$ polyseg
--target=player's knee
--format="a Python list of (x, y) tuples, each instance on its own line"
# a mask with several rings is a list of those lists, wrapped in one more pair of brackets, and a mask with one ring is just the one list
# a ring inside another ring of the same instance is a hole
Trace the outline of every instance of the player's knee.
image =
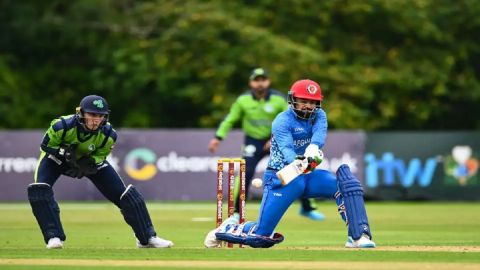
[(135, 215), (136, 213), (140, 213), (140, 215), (145, 215), (146, 209), (146, 207), (144, 199), (140, 192), (132, 185), (129, 185), (121, 195), (119, 199), (118, 204), (123, 213), (129, 215)]
[(347, 196), (351, 194), (356, 194), (363, 195), (363, 190), (362, 186), (360, 182), (351, 172), (348, 166), (344, 164), (338, 168), (337, 173), (338, 187), (340, 192), (343, 196)]
[(28, 198), (30, 202), (47, 201), (52, 199), (53, 197), (53, 191), (50, 185), (46, 183), (32, 183), (27, 187)]
[(148, 239), (152, 236), (155, 236), (156, 234), (142, 195), (140, 193), (133, 185), (129, 185), (121, 196), (119, 204), (122, 213), (126, 222), (131, 226), (134, 231), (136, 236), (140, 242), (140, 243), (144, 245), (148, 243)]
[(121, 206), (133, 206), (141, 204), (144, 204), (144, 199), (140, 192), (133, 185), (129, 185), (121, 195), (119, 199), (119, 201)]

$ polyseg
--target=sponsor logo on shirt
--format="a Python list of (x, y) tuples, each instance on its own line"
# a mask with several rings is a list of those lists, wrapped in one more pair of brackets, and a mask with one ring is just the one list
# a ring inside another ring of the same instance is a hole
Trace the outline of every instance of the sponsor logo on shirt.
[(299, 133), (304, 132), (304, 128), (302, 127), (297, 127), (295, 128), (294, 129), (294, 133)]
[(271, 126), (271, 122), (272, 122), (271, 120), (263, 119), (255, 119), (257, 120), (252, 119), (251, 121), (250, 119), (250, 124), (253, 126), (258, 126), (256, 127), (263, 126), (267, 126), (267, 127)]

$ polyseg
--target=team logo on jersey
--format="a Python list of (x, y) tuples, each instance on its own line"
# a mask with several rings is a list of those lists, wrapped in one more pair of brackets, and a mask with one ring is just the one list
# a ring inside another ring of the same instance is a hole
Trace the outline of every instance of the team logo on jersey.
[(270, 113), (274, 111), (274, 109), (272, 105), (268, 104), (267, 103), (264, 107), (265, 112)]
[(313, 95), (316, 94), (316, 93), (318, 90), (316, 86), (312, 84), (309, 84), (307, 87), (307, 91), (311, 94)]
[(90, 151), (94, 151), (95, 149), (95, 145), (94, 144), (90, 144), (88, 147), (89, 152)]
[(94, 105), (98, 108), (103, 108), (104, 106), (103, 101), (100, 99), (96, 100), (93, 101), (93, 105)]

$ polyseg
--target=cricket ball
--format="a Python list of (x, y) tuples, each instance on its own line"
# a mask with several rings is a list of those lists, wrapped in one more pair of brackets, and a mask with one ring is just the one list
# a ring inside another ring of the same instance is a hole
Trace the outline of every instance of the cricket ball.
[(252, 185), (256, 188), (261, 188), (263, 184), (263, 183), (262, 179), (258, 178), (256, 178), (252, 180)]

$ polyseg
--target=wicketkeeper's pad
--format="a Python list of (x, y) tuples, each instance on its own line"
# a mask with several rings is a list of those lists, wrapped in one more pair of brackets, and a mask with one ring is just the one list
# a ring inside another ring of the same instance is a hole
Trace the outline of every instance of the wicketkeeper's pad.
[(46, 244), (50, 238), (58, 237), (61, 240), (65, 242), (66, 238), (60, 219), (60, 210), (56, 201), (55, 201), (52, 189), (50, 185), (46, 183), (31, 183), (27, 189), (29, 202), (32, 208), (32, 211), (39, 225), (43, 235)]
[(120, 208), (125, 220), (132, 228), (137, 238), (142, 245), (147, 245), (149, 238), (156, 235), (154, 228), (144, 201), (143, 197), (133, 185), (129, 185), (121, 196), (120, 199)]

